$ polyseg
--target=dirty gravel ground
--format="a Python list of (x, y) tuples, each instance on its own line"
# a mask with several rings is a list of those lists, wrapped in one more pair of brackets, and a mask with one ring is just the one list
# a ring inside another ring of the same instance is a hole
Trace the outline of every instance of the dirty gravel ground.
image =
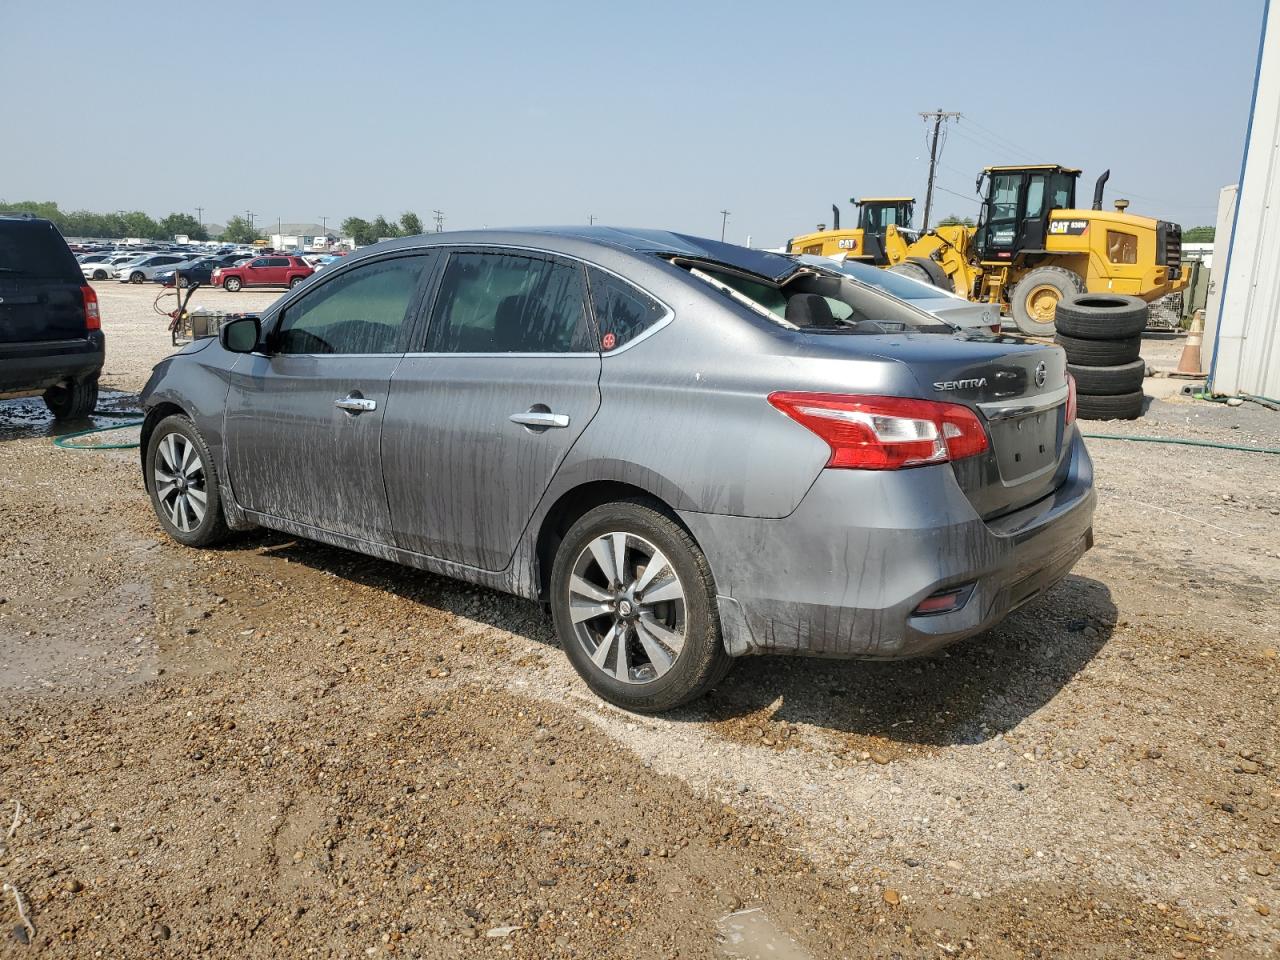
[[(139, 484), (134, 451), (77, 454), (54, 449), (38, 406), (0, 403), (0, 879), (19, 889), (36, 933), (26, 934), (8, 890), (0, 901), (0, 957), (305, 956), (746, 957), (772, 943), (774, 957), (1253, 957), (1280, 951), (1280, 783), (1277, 778), (1277, 595), (1280, 584), (1280, 457), (1092, 440), (1100, 496), (1096, 547), (1063, 584), (995, 630), (934, 659), (899, 664), (745, 660), (707, 701), (666, 718), (630, 716), (601, 704), (573, 677), (537, 605), (264, 531), (202, 553), (164, 539)], [(110, 350), (107, 385), (134, 394), (168, 342), (145, 289), (101, 285)], [(1135, 424), (1090, 424), (1092, 433), (1185, 435), (1280, 446), (1280, 414), (1171, 400)], [(259, 308), (274, 295), (213, 293), (204, 302)]]

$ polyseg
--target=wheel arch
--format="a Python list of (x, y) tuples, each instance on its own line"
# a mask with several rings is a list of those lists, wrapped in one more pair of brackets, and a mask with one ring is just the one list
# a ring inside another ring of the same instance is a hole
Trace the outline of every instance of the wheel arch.
[(550, 576), (556, 550), (567, 532), (577, 520), (591, 510), (604, 504), (624, 500), (642, 499), (649, 502), (683, 528), (696, 543), (697, 539), (669, 502), (651, 491), (632, 483), (609, 479), (600, 479), (581, 483), (562, 493), (543, 516), (534, 542), (533, 561), (533, 583), (539, 601), (546, 602), (549, 595)]
[(151, 483), (147, 466), (147, 450), (150, 438), (158, 424), (168, 417), (175, 414), (189, 417), (188, 412), (180, 405), (171, 401), (163, 401), (148, 410), (141, 427), (139, 441), (139, 457), (146, 489), (149, 493), (151, 489)]

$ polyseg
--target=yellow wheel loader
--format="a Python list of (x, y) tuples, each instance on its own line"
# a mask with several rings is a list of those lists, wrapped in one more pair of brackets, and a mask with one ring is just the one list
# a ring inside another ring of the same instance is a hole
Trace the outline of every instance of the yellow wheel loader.
[[(823, 255), (844, 255), (846, 259), (862, 261), (879, 266), (888, 266), (892, 263), (885, 248), (886, 238), (890, 230), (894, 232), (898, 246), (913, 241), (917, 238), (910, 230), (915, 200), (908, 197), (889, 197), (885, 198), (851, 198), (850, 202), (856, 209), (856, 227), (841, 230), (839, 206), (832, 204), (833, 224), (829, 231), (824, 224), (818, 224), (818, 232), (793, 239), (787, 249), (797, 253), (819, 253)], [(828, 248), (836, 252), (827, 253)]]
[[(1084, 292), (1108, 292), (1137, 296), (1148, 301), (1184, 289), (1190, 276), (1181, 269), (1181, 227), (1176, 224), (1126, 213), (1127, 201), (1117, 200), (1114, 211), (1102, 211), (1102, 195), (1109, 171), (1098, 177), (1091, 209), (1075, 209), (1076, 183), (1081, 171), (1053, 164), (986, 167), (976, 182), (982, 205), (977, 227), (940, 226), (915, 239), (892, 225), (886, 227), (882, 244), (887, 268), (950, 289), (972, 300), (999, 304), (1026, 335), (1053, 336), (1056, 305), (1065, 297)], [(849, 252), (838, 245), (848, 231), (829, 230), (793, 238), (787, 249), (832, 256)]]

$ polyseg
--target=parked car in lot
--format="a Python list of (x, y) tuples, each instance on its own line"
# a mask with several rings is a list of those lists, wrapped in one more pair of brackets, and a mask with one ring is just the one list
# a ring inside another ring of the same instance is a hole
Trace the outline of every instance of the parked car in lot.
[(189, 262), (191, 258), (181, 254), (156, 254), (124, 264), (113, 272), (113, 276), (121, 282), (140, 283), (153, 279), (157, 272), (168, 269), (174, 269)]
[(86, 282), (65, 240), (49, 220), (32, 217), (0, 215), (0, 399), (41, 395), (56, 420), (85, 419), (96, 407), (99, 375), (104, 361), (105, 347), (96, 292)]
[(102, 262), (81, 262), (81, 272), (86, 279), (99, 280), (105, 280), (111, 278), (119, 268), (141, 259), (145, 259), (147, 255), (138, 256), (132, 253), (111, 253), (106, 255), (108, 259)]
[(212, 272), (220, 265), (214, 258), (201, 258), (174, 267), (166, 268), (155, 274), (153, 280), (167, 287), (176, 286), (184, 288), (194, 283), (207, 286), (211, 281)]
[(808, 254), (795, 255), (797, 260), (808, 265), (833, 269), (864, 283), (872, 285), (929, 313), (957, 326), (980, 328), (994, 334), (1000, 334), (1002, 327), (998, 305), (986, 303), (976, 303), (927, 283), (862, 262)]
[(565, 653), (594, 691), (627, 709), (662, 710), (689, 701), (722, 678), (734, 657), (758, 652), (889, 659), (924, 654), (987, 628), (1061, 579), (1092, 542), (1092, 466), (1074, 422), (1074, 395), (1061, 349), (955, 327), (865, 284), (779, 256), (679, 234), (594, 228), (434, 234), (384, 243), (327, 270), (256, 317), (237, 319), (157, 365), (141, 396), (147, 412), (141, 436), (143, 478), (162, 527), (180, 543), (206, 547), (234, 530), (259, 524), (547, 602)]
[(220, 268), (214, 271), (211, 282), (216, 285), (220, 285), (230, 292), (235, 292), (245, 287), (292, 287), (299, 284), (314, 272), (313, 267), (300, 257), (277, 255), (256, 257), (241, 266)]

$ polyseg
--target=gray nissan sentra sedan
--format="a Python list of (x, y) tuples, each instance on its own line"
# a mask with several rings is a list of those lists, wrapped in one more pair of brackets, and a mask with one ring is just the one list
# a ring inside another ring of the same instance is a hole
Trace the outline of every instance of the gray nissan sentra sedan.
[(690, 701), (721, 680), (735, 657), (757, 653), (893, 659), (924, 654), (989, 627), (1060, 580), (1092, 542), (1092, 465), (1074, 423), (1074, 393), (1060, 348), (955, 329), (864, 284), (788, 258), (680, 234), (601, 227), (431, 234), (379, 244), (311, 278), (258, 317), (235, 320), (157, 365), (143, 394), (142, 473), (160, 522), (173, 539), (200, 548), (247, 527), (263, 526), (544, 601), (569, 659), (595, 693), (630, 710), (659, 711)]

